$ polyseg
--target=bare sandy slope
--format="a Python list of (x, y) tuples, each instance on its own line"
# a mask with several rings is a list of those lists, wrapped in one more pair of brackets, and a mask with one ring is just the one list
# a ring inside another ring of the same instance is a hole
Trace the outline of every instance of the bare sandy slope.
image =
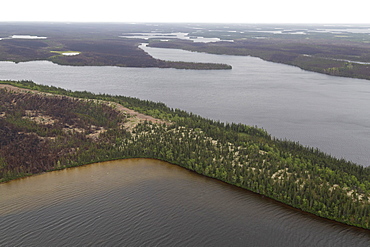
[[(114, 102), (101, 101), (99, 102), (105, 103), (113, 107), (123, 114), (130, 116), (128, 120), (124, 125), (128, 130), (132, 130), (137, 124), (146, 120), (155, 123), (164, 124), (162, 123), (169, 124), (168, 122), (158, 119), (148, 115), (142, 114), (131, 109), (125, 107), (119, 104)], [(47, 93), (41, 92), (34, 90), (19, 88), (11, 85), (1, 84), (0, 85), (0, 89), (4, 89), (15, 92), (20, 93), (30, 93), (30, 92), (38, 94), (50, 96), (55, 97), (60, 97), (60, 95), (58, 95)], [(64, 96), (65, 97), (73, 98), (74, 97)]]

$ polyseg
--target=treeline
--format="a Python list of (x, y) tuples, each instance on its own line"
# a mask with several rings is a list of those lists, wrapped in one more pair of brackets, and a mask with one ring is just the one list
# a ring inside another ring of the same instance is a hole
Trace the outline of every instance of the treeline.
[[(7, 61), (21, 62), (39, 60), (48, 60), (57, 64), (63, 65), (82, 66), (108, 66), (131, 67), (151, 67), (168, 68), (185, 69), (208, 70), (231, 69), (231, 65), (212, 63), (173, 62), (155, 59), (137, 46), (144, 40), (116, 38), (107, 39), (99, 38), (92, 39), (88, 38), (83, 38), (77, 39), (70, 37), (62, 38), (51, 38), (47, 40), (28, 40), (4, 39), (0, 44), (0, 60)], [(77, 55), (73, 56), (66, 56), (61, 54), (57, 54), (52, 51), (72, 51), (81, 52)]]
[[(95, 99), (113, 101), (140, 112), (166, 120), (169, 124), (154, 124), (150, 122), (139, 123), (131, 132), (126, 131), (120, 123), (128, 121), (129, 117), (116, 120), (120, 115), (112, 110), (106, 109), (107, 105), (94, 101), (73, 100), (69, 101), (64, 97), (57, 97), (52, 100), (60, 100), (66, 104), (83, 104), (83, 106), (74, 107), (68, 106), (73, 110), (64, 117), (58, 118), (58, 109), (52, 109), (48, 112), (41, 110), (43, 104), (47, 105), (41, 96), (5, 93), (8, 101), (13, 102), (13, 106), (9, 105), (0, 109), (1, 131), (8, 134), (1, 135), (0, 169), (3, 175), (3, 181), (10, 178), (5, 171), (14, 177), (42, 171), (80, 165), (105, 160), (136, 157), (156, 158), (173, 163), (207, 176), (265, 195), (292, 206), (317, 215), (349, 224), (370, 229), (370, 169), (329, 156), (316, 149), (303, 146), (295, 142), (274, 139), (262, 129), (241, 124), (228, 124), (208, 119), (177, 109), (170, 109), (162, 103), (140, 100), (135, 98), (85, 92), (74, 92), (54, 87), (38, 85), (28, 81), (19, 82), (2, 82), (30, 89), (87, 99)], [(25, 104), (19, 104), (26, 114), (39, 108), (45, 118), (48, 116), (55, 120), (50, 129), (57, 128), (59, 122), (68, 121), (63, 119), (76, 119), (74, 123), (67, 123), (74, 131), (61, 130), (42, 133), (35, 127), (46, 128), (44, 123), (35, 123), (35, 119), (27, 118), (14, 102), (20, 102), (27, 99), (33, 100), (35, 105), (37, 100), (44, 103), (31, 109)], [(33, 152), (41, 154), (32, 160), (30, 167), (41, 167), (43, 162), (50, 157), (49, 166), (34, 171), (25, 164), (26, 158), (13, 165), (16, 159), (11, 159), (13, 155), (29, 154)], [(106, 131), (98, 133), (97, 139), (91, 139), (90, 134), (103, 127)], [(77, 117), (66, 117), (79, 115), (87, 128), (79, 127)], [(27, 146), (38, 147), (29, 151), (25, 150)], [(14, 107), (6, 113), (8, 107)], [(95, 111), (89, 111), (90, 106)], [(13, 111), (19, 113), (11, 115)], [(79, 128), (83, 131), (75, 131)]]
[(310, 155), (296, 155), (286, 150), (280, 150), (278, 146), (266, 139), (252, 140), (247, 136), (242, 136), (233, 142), (235, 136), (231, 133), (225, 134), (218, 139), (211, 138), (207, 132), (200, 129), (184, 128), (184, 126), (175, 124), (170, 126), (156, 125), (145, 123), (138, 126), (133, 135), (133, 140), (121, 144), (121, 149), (126, 151), (129, 157), (155, 157), (184, 167), (195, 172), (227, 182), (270, 197), (308, 212), (321, 216), (350, 224), (369, 228), (369, 216), (370, 211), (369, 194), (370, 190), (369, 175), (369, 169), (361, 170), (363, 178), (359, 178), (341, 169), (331, 169), (323, 163), (315, 163), (309, 159)]
[(169, 61), (158, 60), (158, 67), (163, 68), (170, 68), (183, 69), (202, 70), (215, 70), (228, 69), (232, 69), (232, 66), (227, 64), (209, 63), (186, 62), (181, 62)]
[(149, 46), (153, 47), (178, 49), (215, 54), (237, 55), (258, 57), (264, 60), (291, 65), (310, 71), (337, 76), (365, 79), (370, 79), (370, 64), (355, 63), (349, 61), (370, 62), (369, 58), (370, 56), (368, 45), (352, 42), (342, 43), (338, 42), (330, 44), (326, 44), (321, 40), (290, 40), (274, 38), (268, 39), (248, 39), (236, 40), (233, 42), (198, 43), (185, 40), (171, 40), (167, 42), (150, 41)]

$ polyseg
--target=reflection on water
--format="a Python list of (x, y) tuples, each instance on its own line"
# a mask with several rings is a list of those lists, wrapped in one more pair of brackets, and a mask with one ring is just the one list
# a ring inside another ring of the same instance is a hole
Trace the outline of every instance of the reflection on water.
[(370, 246), (370, 232), (321, 219), (290, 208), (266, 198), (212, 179), (200, 176), (181, 168), (161, 161), (144, 159), (131, 159), (101, 163), (49, 173), (23, 179), (0, 185), (0, 235), (2, 239), (0, 246), (219, 246)]

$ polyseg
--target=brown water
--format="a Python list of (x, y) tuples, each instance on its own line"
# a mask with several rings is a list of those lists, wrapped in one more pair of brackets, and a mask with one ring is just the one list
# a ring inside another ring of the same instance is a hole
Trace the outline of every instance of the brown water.
[(101, 163), (49, 173), (23, 179), (0, 185), (0, 246), (326, 246), (370, 246), (370, 232), (319, 218), (290, 208), (267, 198), (249, 192), (193, 173), (174, 165), (155, 160), (145, 159), (131, 159)]

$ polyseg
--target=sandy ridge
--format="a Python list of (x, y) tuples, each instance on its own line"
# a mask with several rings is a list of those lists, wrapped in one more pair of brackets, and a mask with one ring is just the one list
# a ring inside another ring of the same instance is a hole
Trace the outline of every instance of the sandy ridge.
[[(164, 121), (160, 119), (155, 118), (151, 116), (140, 113), (126, 107), (122, 106), (122, 105), (115, 102), (99, 100), (99, 102), (101, 102), (113, 107), (117, 110), (123, 114), (130, 116), (128, 120), (124, 125), (128, 130), (132, 130), (138, 123), (146, 121), (149, 121), (153, 123), (162, 124), (169, 124), (169, 122)], [(58, 97), (67, 97), (73, 99), (81, 99), (79, 98), (72, 97), (70, 96), (60, 95), (42, 92), (36, 90), (26, 89), (21, 88), (10, 85), (4, 84), (0, 84), (0, 89), (4, 89), (15, 92), (20, 93), (28, 93), (30, 92), (47, 96)]]

